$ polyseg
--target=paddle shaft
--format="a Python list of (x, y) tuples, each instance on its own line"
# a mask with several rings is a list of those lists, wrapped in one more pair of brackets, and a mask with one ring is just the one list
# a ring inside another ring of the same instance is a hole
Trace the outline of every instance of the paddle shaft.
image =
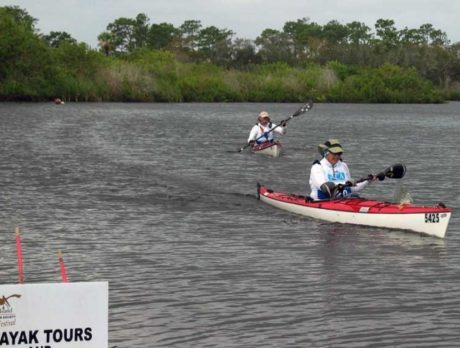
[[(381, 182), (386, 177), (395, 179), (399, 179), (404, 177), (406, 170), (405, 166), (401, 164), (394, 164), (376, 175), (369, 174), (367, 177), (360, 178), (354, 182), (349, 181), (344, 184), (339, 184), (332, 188), (328, 187), (329, 192), (330, 196), (335, 196), (336, 191), (343, 192), (344, 189), (348, 187), (352, 187), (359, 183), (367, 181), (372, 181), (378, 178)], [(322, 185), (329, 184), (327, 183)]]

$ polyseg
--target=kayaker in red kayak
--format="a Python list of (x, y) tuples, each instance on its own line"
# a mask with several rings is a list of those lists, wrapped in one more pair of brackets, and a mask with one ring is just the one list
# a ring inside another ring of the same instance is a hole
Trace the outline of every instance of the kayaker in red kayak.
[(268, 112), (262, 111), (259, 115), (257, 119), (258, 123), (252, 127), (248, 140), (248, 144), (253, 145), (254, 143), (261, 144), (267, 142), (273, 142), (274, 138), (273, 133), (276, 132), (280, 134), (285, 134), (286, 121), (285, 121), (278, 126), (275, 123), (271, 122)]
[(348, 166), (342, 159), (343, 149), (341, 145), (337, 139), (328, 139), (325, 143), (318, 146), (318, 150), (323, 157), (320, 161), (316, 160), (313, 164), (311, 168), (309, 183), (311, 190), (310, 196), (315, 200), (319, 200), (328, 199), (336, 197), (349, 197), (354, 193), (360, 191), (366, 187), (370, 181), (367, 180), (354, 185), (350, 173)]

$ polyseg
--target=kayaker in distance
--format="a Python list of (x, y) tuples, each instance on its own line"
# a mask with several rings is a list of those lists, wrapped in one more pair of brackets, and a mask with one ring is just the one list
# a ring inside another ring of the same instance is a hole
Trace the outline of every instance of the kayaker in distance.
[[(328, 139), (325, 143), (318, 146), (318, 150), (323, 158), (319, 160), (314, 161), (311, 169), (309, 182), (311, 190), (310, 197), (315, 200), (319, 200), (328, 199), (336, 197), (348, 197), (366, 187), (370, 181), (367, 180), (354, 185), (349, 170), (348, 165), (342, 160), (343, 148), (337, 139)], [(376, 179), (373, 176), (372, 180)]]
[(286, 121), (284, 121), (278, 126), (274, 123), (271, 122), (268, 112), (262, 111), (259, 115), (257, 119), (258, 123), (252, 127), (249, 135), (248, 142), (249, 145), (260, 144), (267, 142), (273, 142), (274, 138), (273, 133), (276, 132), (280, 134), (285, 134)]

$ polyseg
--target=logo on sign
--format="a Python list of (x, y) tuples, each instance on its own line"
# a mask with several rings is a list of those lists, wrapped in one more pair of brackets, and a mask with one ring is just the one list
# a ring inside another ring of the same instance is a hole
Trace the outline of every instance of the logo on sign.
[(0, 298), (0, 327), (14, 326), (16, 323), (16, 316), (13, 310), (13, 308), (11, 304), (11, 300), (15, 298), (19, 298), (22, 296), (17, 294), (13, 294), (8, 296), (2, 295)]

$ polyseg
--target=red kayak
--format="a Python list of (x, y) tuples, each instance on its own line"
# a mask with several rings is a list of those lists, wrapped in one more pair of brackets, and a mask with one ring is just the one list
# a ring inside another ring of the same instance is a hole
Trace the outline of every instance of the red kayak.
[(440, 203), (435, 206), (428, 206), (409, 204), (399, 204), (360, 198), (343, 198), (319, 201), (313, 201), (307, 197), (290, 193), (276, 192), (258, 184), (258, 198), (265, 203), (284, 210), (306, 216), (326, 221), (398, 229), (413, 231), (432, 236), (444, 238), (446, 233), (452, 210)]

